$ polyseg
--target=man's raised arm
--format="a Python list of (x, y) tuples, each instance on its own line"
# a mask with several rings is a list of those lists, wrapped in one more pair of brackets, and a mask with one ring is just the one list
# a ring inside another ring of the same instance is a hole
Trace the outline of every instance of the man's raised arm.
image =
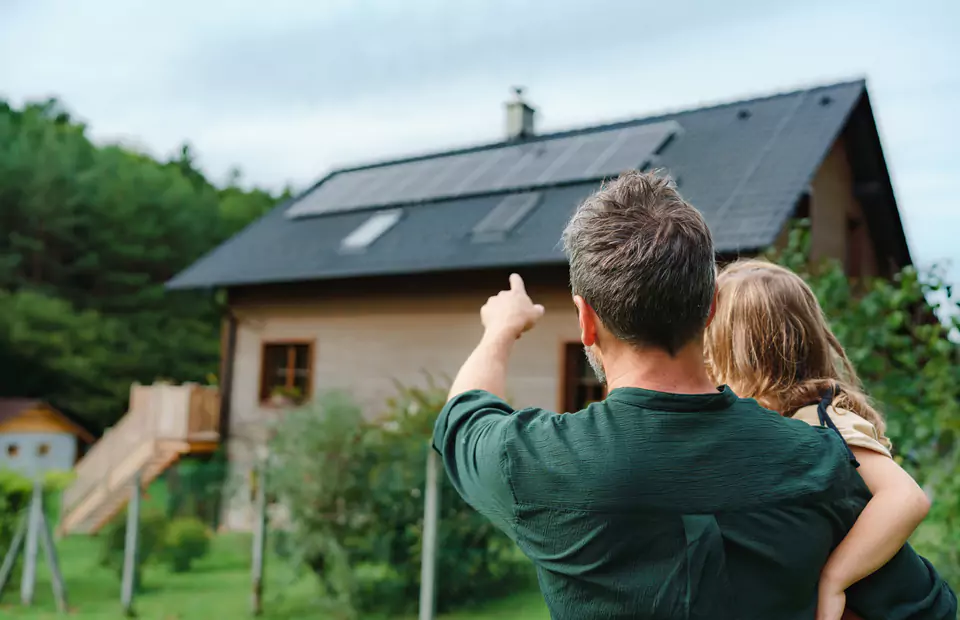
[(514, 501), (504, 468), (506, 436), (515, 430), (511, 424), (514, 411), (504, 400), (509, 357), (516, 340), (544, 314), (544, 307), (532, 303), (518, 274), (510, 275), (510, 288), (490, 298), (481, 310), (481, 319), (485, 329), (480, 342), (462, 366), (452, 385), (448, 401), (438, 417), (434, 430), (433, 447), (441, 456), (446, 471), (458, 494), (510, 536)]

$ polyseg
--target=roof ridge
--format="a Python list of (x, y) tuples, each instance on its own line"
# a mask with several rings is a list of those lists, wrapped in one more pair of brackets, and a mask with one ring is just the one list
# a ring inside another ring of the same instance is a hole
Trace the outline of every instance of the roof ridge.
[(814, 83), (808, 86), (773, 92), (756, 96), (726, 100), (719, 100), (694, 107), (681, 107), (671, 110), (661, 110), (648, 115), (584, 126), (568, 128), (534, 136), (519, 141), (501, 140), (395, 158), (370, 161), (331, 169), (312, 185), (311, 189), (325, 180), (339, 173), (351, 172), (475, 152), (519, 144), (532, 144), (543, 141), (661, 121), (668, 117), (721, 109), (741, 105), (763, 102), (778, 98), (859, 84), (865, 86), (866, 82), (864, 76), (830, 83)]

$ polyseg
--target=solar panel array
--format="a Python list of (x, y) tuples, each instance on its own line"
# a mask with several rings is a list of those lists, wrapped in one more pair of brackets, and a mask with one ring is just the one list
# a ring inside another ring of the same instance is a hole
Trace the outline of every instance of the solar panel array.
[(532, 142), (505, 145), (487, 149), (336, 173), (291, 206), (286, 213), (288, 217), (311, 216), (373, 207), (404, 204), (506, 191), (526, 189), (612, 176), (629, 169), (639, 169), (649, 164), (658, 151), (681, 127), (674, 121), (665, 121)]

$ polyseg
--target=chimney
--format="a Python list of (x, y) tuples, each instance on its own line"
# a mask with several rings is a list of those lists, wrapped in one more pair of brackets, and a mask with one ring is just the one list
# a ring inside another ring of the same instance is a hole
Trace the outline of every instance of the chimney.
[(530, 137), (534, 135), (534, 120), (535, 110), (523, 98), (523, 87), (514, 87), (514, 99), (505, 104), (506, 110), (506, 131), (508, 140), (518, 140)]

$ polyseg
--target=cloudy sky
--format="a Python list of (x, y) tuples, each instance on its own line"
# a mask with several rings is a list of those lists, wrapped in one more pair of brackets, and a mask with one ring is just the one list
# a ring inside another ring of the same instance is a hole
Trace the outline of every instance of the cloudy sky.
[(500, 138), (503, 106), (511, 85), (523, 84), (539, 111), (540, 129), (566, 128), (857, 77), (866, 77), (914, 258), (920, 264), (953, 259), (952, 280), (960, 281), (960, 81), (960, 3), (955, 0), (809, 0), (774, 2), (758, 0), (651, 2), (643, 0), (365, 0), (263, 1), (0, 0), (0, 96), (16, 102), (55, 95), (87, 123), (96, 140), (123, 141), (163, 157), (189, 141), (207, 172), (219, 181), (238, 166), (246, 183), (278, 188), (287, 183), (303, 188), (332, 166)]

